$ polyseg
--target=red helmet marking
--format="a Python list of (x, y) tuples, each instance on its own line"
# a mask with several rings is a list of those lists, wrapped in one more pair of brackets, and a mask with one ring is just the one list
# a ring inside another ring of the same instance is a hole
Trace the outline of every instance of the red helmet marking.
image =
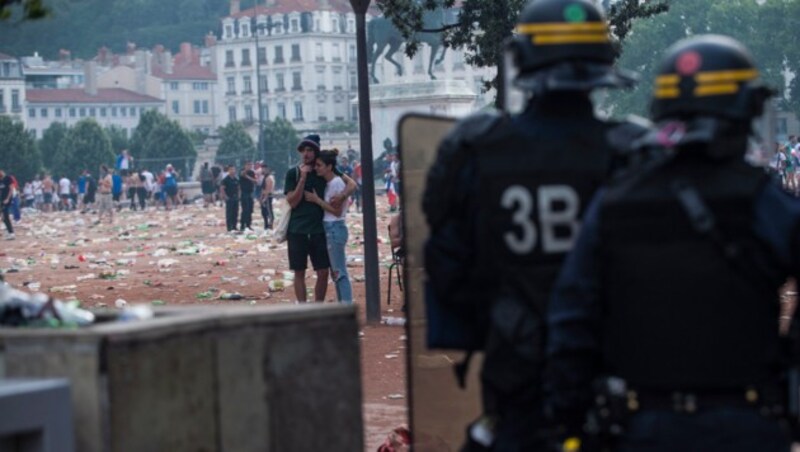
[(682, 75), (686, 76), (696, 74), (702, 65), (702, 58), (700, 54), (694, 51), (689, 51), (680, 55), (677, 60), (676, 65), (677, 72)]

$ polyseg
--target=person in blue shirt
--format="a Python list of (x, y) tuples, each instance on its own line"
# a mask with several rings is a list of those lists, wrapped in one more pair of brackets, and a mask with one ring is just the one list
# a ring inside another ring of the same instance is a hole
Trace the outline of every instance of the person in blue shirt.
[(81, 174), (78, 179), (78, 206), (79, 210), (83, 210), (84, 202), (84, 198), (86, 191), (86, 174), (89, 170), (84, 170)]
[[(744, 158), (752, 131), (752, 119), (759, 117), (772, 92), (758, 81), (759, 73), (748, 51), (737, 40), (708, 34), (681, 41), (667, 51), (656, 78), (651, 111), (655, 126), (637, 145), (663, 149), (663, 157), (613, 181), (600, 190), (589, 207), (577, 243), (563, 267), (552, 296), (547, 317), (547, 364), (544, 381), (546, 411), (556, 425), (586, 441), (602, 438), (603, 446), (620, 451), (789, 451), (790, 440), (781, 418), (788, 409), (780, 377), (798, 354), (784, 351), (778, 325), (780, 310), (779, 290), (788, 277), (800, 278), (800, 202), (786, 194), (762, 169), (751, 166)], [(794, 321), (790, 338), (797, 343), (797, 325)]]
[(123, 189), (123, 180), (121, 175), (115, 170), (111, 170), (112, 178), (112, 200), (115, 208), (119, 211), (121, 208), (120, 200)]

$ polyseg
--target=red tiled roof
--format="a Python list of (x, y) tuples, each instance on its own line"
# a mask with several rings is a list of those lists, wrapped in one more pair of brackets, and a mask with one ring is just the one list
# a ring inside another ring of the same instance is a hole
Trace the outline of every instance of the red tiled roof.
[(280, 14), (284, 14), (296, 12), (309, 12), (321, 10), (330, 10), (342, 13), (353, 12), (353, 10), (349, 0), (328, 0), (329, 8), (322, 8), (320, 0), (275, 0), (275, 5), (271, 6), (261, 5), (241, 11), (228, 17), (238, 18), (263, 14), (265, 15)]
[(211, 70), (206, 67), (197, 65), (177, 65), (173, 67), (173, 72), (170, 74), (165, 73), (161, 68), (154, 67), (152, 71), (152, 75), (159, 78), (167, 80), (217, 80), (217, 76)]
[(32, 89), (26, 90), (26, 101), (30, 103), (142, 103), (164, 103), (161, 99), (150, 96), (139, 94), (135, 92), (119, 88), (100, 88), (95, 96), (90, 95), (82, 89)]

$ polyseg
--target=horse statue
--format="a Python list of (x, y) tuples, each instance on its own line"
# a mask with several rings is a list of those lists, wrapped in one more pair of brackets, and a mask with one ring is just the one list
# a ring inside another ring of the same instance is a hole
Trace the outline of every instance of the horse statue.
[[(393, 57), (404, 43), (404, 39), (400, 31), (389, 19), (382, 17), (371, 19), (367, 28), (367, 48), (371, 70), (370, 75), (373, 83), (380, 83), (375, 74), (376, 63), (381, 55), (395, 67), (398, 76), (403, 76), (403, 67)], [(432, 80), (436, 80), (433, 70), (436, 65), (441, 64), (445, 57), (447, 49), (442, 43), (442, 32), (433, 32), (419, 31), (414, 36), (417, 40), (430, 46), (431, 52), (428, 70), (428, 74)], [(423, 30), (439, 29), (444, 26), (447, 15), (445, 9), (439, 9), (434, 11), (426, 10), (423, 15)]]

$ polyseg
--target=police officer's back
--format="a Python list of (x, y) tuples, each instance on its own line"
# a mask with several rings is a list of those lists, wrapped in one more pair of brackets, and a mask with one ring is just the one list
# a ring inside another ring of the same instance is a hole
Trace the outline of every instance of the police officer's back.
[[(613, 437), (614, 425), (625, 426), (618, 450), (724, 450), (729, 451), (788, 450), (788, 441), (777, 420), (786, 408), (780, 377), (786, 365), (780, 346), (778, 289), (787, 277), (799, 274), (800, 204), (786, 195), (762, 171), (744, 162), (752, 118), (759, 116), (770, 91), (758, 84), (758, 73), (748, 52), (737, 41), (721, 36), (703, 36), (680, 42), (668, 51), (656, 79), (652, 112), (657, 126), (643, 145), (666, 148), (671, 154), (640, 173), (619, 179), (602, 191), (589, 208), (580, 239), (564, 267), (553, 296), (548, 317), (548, 405), (559, 420), (578, 432), (605, 426)], [(593, 399), (603, 404), (589, 411), (594, 423), (584, 424), (585, 412)], [(617, 388), (599, 398), (589, 391), (593, 387)]]
[(441, 145), (438, 158), (429, 175), (423, 206), (432, 232), (426, 247), (426, 268), (433, 297), (428, 297), (429, 347), (486, 351), (482, 377), (485, 420), (476, 426), (490, 431), (496, 423), (496, 443), (483, 445), (494, 450), (529, 450), (539, 443), (540, 407), (539, 375), (541, 370), (544, 313), (552, 283), (577, 234), (586, 204), (609, 172), (613, 154), (605, 139), (610, 125), (595, 118), (589, 94), (593, 88), (627, 86), (633, 80), (612, 68), (613, 54), (606, 23), (599, 9), (589, 0), (536, 0), (524, 8), (511, 50), (520, 73), (516, 83), (532, 95), (525, 111), (515, 117), (495, 113), (475, 115), (462, 121)]

